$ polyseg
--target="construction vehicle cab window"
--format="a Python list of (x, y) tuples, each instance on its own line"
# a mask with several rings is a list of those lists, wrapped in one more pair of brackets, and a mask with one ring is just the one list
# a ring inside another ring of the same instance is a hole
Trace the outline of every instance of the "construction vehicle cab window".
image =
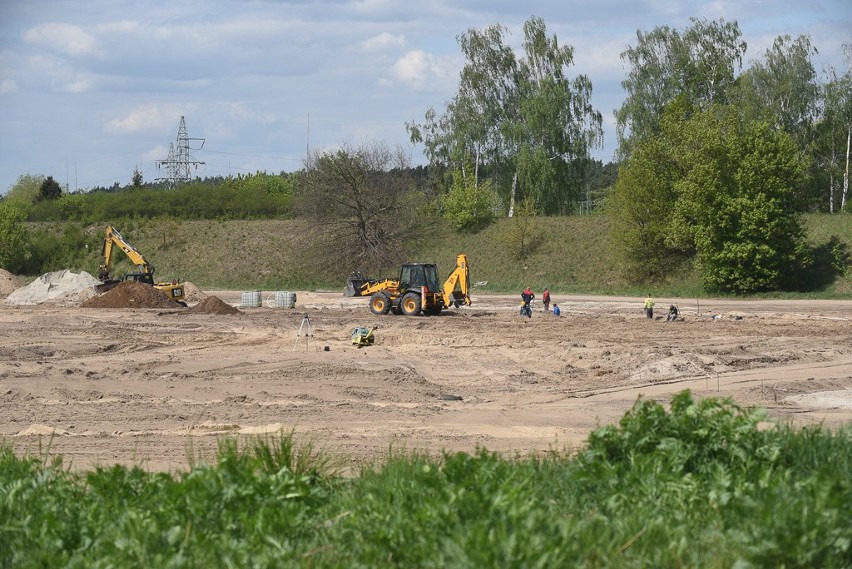
[[(106, 229), (103, 250), (104, 264), (100, 266), (98, 276), (101, 283), (95, 286), (95, 290), (100, 293), (105, 292), (113, 288), (123, 281), (131, 280), (148, 284), (164, 293), (171, 299), (185, 306), (184, 300), (185, 292), (183, 284), (175, 280), (171, 282), (154, 282), (154, 266), (110, 224)], [(114, 246), (120, 248), (127, 256), (130, 261), (135, 265), (137, 272), (125, 274), (121, 279), (111, 277), (112, 263), (112, 254)]]
[(347, 294), (370, 297), (370, 309), (374, 314), (381, 315), (390, 312), (395, 314), (412, 315), (424, 314), (437, 315), (445, 308), (471, 304), (469, 293), (470, 286), (468, 261), (466, 255), (461, 254), (457, 256), (456, 267), (441, 287), (439, 282), (437, 265), (429, 263), (406, 263), (401, 266), (397, 279), (367, 280), (357, 289), (351, 286), (347, 288)]
[(438, 285), (437, 267), (435, 265), (410, 264), (401, 266), (400, 281), (402, 289), (415, 289), (422, 286), (426, 286), (428, 290), (435, 291), (439, 290)]

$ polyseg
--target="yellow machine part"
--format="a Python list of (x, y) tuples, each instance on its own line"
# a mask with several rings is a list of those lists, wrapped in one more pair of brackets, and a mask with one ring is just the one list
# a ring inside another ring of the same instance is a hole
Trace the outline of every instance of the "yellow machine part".
[(185, 297), (185, 290), (182, 283), (174, 284), (176, 283), (158, 283), (154, 285), (154, 287), (167, 295), (172, 300), (179, 302), (183, 301)]
[(455, 269), (445, 281), (442, 292), (445, 307), (465, 305), (471, 305), (471, 300), (469, 295), (470, 289), (470, 283), (468, 259), (464, 253), (457, 256), (457, 264)]
[(375, 340), (374, 333), (375, 328), (357, 327), (353, 330), (352, 337), (352, 343), (359, 347), (373, 344)]

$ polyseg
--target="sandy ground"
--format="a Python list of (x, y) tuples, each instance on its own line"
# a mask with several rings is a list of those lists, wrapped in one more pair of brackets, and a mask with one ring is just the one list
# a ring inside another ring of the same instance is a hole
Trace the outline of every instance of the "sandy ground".
[[(63, 454), (66, 464), (78, 469), (122, 463), (162, 471), (186, 470), (189, 456), (211, 458), (220, 437), (289, 431), (353, 465), (385, 458), (390, 448), (439, 453), (442, 449), (472, 451), (479, 446), (511, 454), (579, 447), (595, 426), (615, 422), (641, 397), (667, 402), (674, 393), (690, 388), (696, 395), (728, 395), (741, 405), (766, 407), (771, 417), (801, 425), (823, 424), (831, 429), (852, 421), (852, 301), (734, 301), (657, 299), (658, 319), (646, 320), (638, 298), (554, 297), (564, 311), (560, 319), (537, 309), (530, 321), (518, 316), (515, 296), (473, 295), (474, 305), (433, 317), (373, 316), (365, 299), (346, 299), (339, 293), (297, 293), (296, 308), (245, 308), (240, 315), (194, 314), (184, 309), (103, 309), (47, 306), (0, 306), (0, 436), (21, 452)], [(358, 349), (349, 342), (354, 326), (378, 326), (375, 345)], [(239, 291), (204, 291), (232, 305), (240, 305)], [(661, 314), (676, 300), (683, 320), (667, 324)]]

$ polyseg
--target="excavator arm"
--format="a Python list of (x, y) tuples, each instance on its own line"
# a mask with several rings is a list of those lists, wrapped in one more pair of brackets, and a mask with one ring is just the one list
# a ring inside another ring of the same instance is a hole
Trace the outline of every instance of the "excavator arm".
[(116, 247), (122, 250), (136, 267), (138, 272), (125, 275), (122, 280), (132, 280), (150, 285), (164, 293), (171, 299), (186, 306), (183, 300), (185, 296), (184, 285), (176, 280), (169, 282), (154, 282), (154, 268), (143, 255), (120, 234), (113, 226), (109, 225), (106, 230), (103, 249), (104, 264), (100, 266), (98, 277), (102, 283), (95, 285), (96, 292), (106, 292), (120, 283), (119, 279), (111, 278), (112, 258), (113, 249)]
[(100, 267), (99, 278), (104, 281), (110, 280), (113, 248), (118, 247), (125, 253), (132, 263), (136, 266), (140, 273), (153, 275), (154, 268), (136, 248), (124, 239), (124, 238), (113, 226), (109, 225), (106, 229), (103, 251), (104, 257), (104, 264)]
[(461, 304), (470, 305), (471, 301), (469, 294), (470, 287), (468, 258), (464, 253), (457, 256), (457, 264), (455, 269), (449, 276), (445, 282), (442, 290), (444, 306), (448, 307), (453, 306), (459, 307)]

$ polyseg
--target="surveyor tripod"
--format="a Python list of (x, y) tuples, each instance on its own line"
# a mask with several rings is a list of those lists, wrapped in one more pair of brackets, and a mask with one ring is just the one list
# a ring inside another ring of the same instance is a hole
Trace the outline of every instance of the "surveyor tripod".
[(294, 352), (301, 336), (305, 336), (305, 351), (309, 351), (310, 343), (313, 339), (312, 325), (308, 314), (304, 313), (293, 347)]

